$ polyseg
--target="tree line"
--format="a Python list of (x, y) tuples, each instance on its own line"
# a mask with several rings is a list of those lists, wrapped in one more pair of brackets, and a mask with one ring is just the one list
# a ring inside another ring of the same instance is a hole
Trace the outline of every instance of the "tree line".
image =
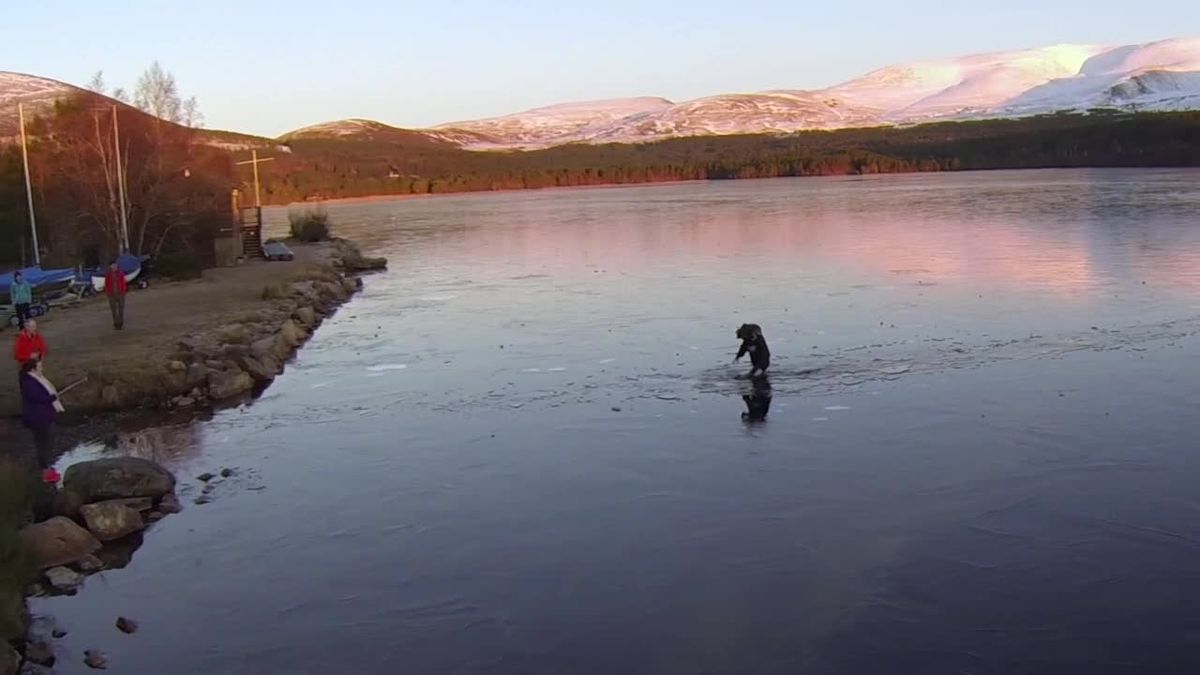
[[(176, 252), (205, 259), (212, 257), (212, 240), (219, 230), (230, 225), (229, 192), (235, 181), (230, 154), (199, 142), (196, 130), (201, 118), (194, 98), (184, 100), (179, 94), (174, 77), (155, 63), (143, 74), (130, 96), (119, 89), (107, 92), (99, 72), (90, 84), (96, 94), (112, 94), (112, 99), (81, 92), (56, 102), (53, 110), (28, 122), (30, 176), (43, 266), (73, 266), (79, 263), (97, 264), (123, 251), (154, 255)], [(0, 148), (0, 264), (29, 264), (33, 258), (23, 171), (19, 147)]]
[(527, 152), (473, 152), (411, 133), (369, 138), (297, 138), (286, 141), (286, 150), (263, 176), (265, 201), (279, 205), (295, 201), (378, 195), (435, 194), (459, 192), (675, 181), (1018, 168), (1176, 166), (1200, 166), (1200, 112), (1122, 114), (1061, 114), (1021, 119), (937, 123), (905, 128), (877, 128), (805, 132), (780, 136), (758, 135), (679, 138), (644, 144), (569, 145)]

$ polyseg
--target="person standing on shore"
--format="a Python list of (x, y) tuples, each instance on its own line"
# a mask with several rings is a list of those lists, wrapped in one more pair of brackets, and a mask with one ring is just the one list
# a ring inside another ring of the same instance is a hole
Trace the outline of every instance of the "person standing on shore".
[(110, 264), (105, 276), (105, 289), (113, 319), (114, 330), (124, 330), (125, 298), (128, 288), (126, 280), (116, 261)]
[(37, 454), (38, 467), (42, 470), (42, 477), (44, 482), (57, 482), (57, 476), (52, 467), (53, 460), (52, 430), (58, 414), (65, 409), (59, 400), (57, 389), (43, 374), (40, 359), (32, 359), (23, 363), (19, 377), (22, 402), (22, 420), (25, 426), (30, 429), (33, 435)]
[(39, 332), (36, 320), (28, 319), (19, 333), (15, 342), (13, 352), (14, 359), (21, 365), (32, 360), (40, 361), (46, 357), (48, 349), (45, 339)]
[(19, 329), (23, 329), (25, 325), (26, 321), (30, 319), (30, 306), (32, 302), (32, 287), (29, 282), (25, 280), (21, 271), (15, 271), (13, 277), (13, 281), (10, 287), (10, 296), (13, 303), (18, 320), (18, 325)]

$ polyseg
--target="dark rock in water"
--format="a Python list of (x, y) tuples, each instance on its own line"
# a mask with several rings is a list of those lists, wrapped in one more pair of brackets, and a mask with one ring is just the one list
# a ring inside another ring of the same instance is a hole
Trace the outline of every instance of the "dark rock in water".
[(169, 493), (163, 496), (158, 505), (157, 509), (160, 513), (169, 515), (179, 513), (183, 510), (177, 496), (173, 493)]
[(211, 480), (217, 476), (210, 472), (206, 472), (197, 476), (197, 480), (204, 482), (212, 481)]
[(73, 591), (81, 585), (84, 579), (83, 575), (68, 568), (64, 567), (53, 567), (44, 572), (47, 581), (53, 590), (61, 592), (68, 592)]
[(57, 628), (52, 631), (52, 636), (56, 639), (60, 639), (66, 636), (68, 632), (59, 628)]
[(91, 668), (96, 669), (107, 669), (108, 661), (107, 657), (102, 651), (96, 650), (85, 650), (85, 656), (84, 663)]
[(125, 617), (118, 617), (115, 624), (118, 629), (126, 634), (130, 634), (134, 633), (138, 630), (139, 626), (137, 622)]
[(89, 555), (77, 562), (77, 566), (80, 571), (86, 573), (91, 573), (104, 569), (104, 562), (98, 557), (94, 555)]
[(30, 525), (22, 529), (19, 535), (26, 548), (32, 555), (39, 567), (43, 569), (75, 563), (100, 549), (101, 545), (95, 536), (68, 518), (58, 516), (43, 522)]
[(202, 505), (210, 503), (212, 500), (211, 496), (207, 494), (202, 494), (194, 499), (193, 503), (197, 505)]
[(146, 527), (139, 511), (128, 507), (123, 500), (113, 500), (86, 505), (81, 508), (81, 512), (90, 531), (102, 542), (118, 539), (141, 530)]
[(132, 457), (119, 457), (80, 462), (69, 467), (63, 481), (64, 489), (75, 494), (86, 504), (107, 500), (143, 497), (158, 499), (175, 488), (175, 480), (171, 473), (153, 461)]
[(55, 663), (56, 659), (51, 645), (43, 641), (38, 640), (27, 643), (25, 650), (25, 656), (26, 660), (35, 664), (48, 667), (52, 667)]
[(202, 490), (202, 494), (207, 495), (214, 491), (216, 487), (216, 484), (210, 484), (206, 484)]
[(223, 468), (220, 473), (221, 477), (227, 478), (231, 477), (235, 475), (235, 470), (228, 468)]

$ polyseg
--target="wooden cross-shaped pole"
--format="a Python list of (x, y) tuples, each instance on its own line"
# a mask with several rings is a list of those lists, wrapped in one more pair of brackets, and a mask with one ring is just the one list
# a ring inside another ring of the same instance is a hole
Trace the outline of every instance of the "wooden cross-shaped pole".
[(252, 159), (247, 161), (237, 162), (237, 165), (251, 164), (253, 168), (256, 201), (255, 202), (255, 207), (261, 207), (260, 191), (258, 169), (258, 164), (264, 162), (273, 161), (274, 157), (258, 158), (256, 149), (252, 149)]

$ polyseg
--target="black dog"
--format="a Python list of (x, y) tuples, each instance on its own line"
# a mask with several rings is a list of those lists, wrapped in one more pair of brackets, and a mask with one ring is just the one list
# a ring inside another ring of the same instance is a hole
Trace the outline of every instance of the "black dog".
[(744, 324), (736, 330), (736, 335), (742, 342), (734, 360), (735, 364), (744, 354), (749, 353), (752, 364), (751, 376), (765, 373), (770, 364), (770, 352), (766, 342), (763, 337), (761, 328), (756, 324)]

